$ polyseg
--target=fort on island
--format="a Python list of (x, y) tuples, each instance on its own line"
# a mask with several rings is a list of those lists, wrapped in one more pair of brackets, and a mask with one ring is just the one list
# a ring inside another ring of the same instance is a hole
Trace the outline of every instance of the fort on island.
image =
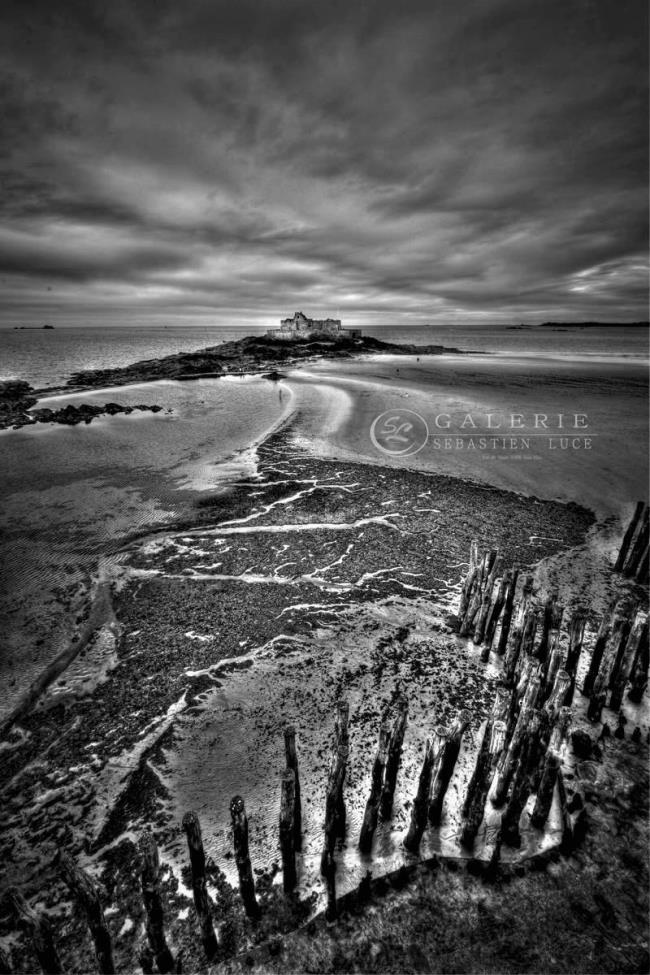
[(283, 319), (279, 328), (269, 329), (266, 334), (270, 338), (285, 340), (293, 340), (302, 338), (335, 340), (345, 338), (361, 338), (361, 329), (342, 328), (341, 320), (330, 318), (320, 320), (308, 318), (302, 311), (297, 311), (293, 317)]

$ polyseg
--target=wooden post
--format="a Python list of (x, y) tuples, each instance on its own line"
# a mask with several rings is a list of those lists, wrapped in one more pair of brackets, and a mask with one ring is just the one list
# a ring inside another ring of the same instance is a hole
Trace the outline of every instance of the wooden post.
[(60, 863), (64, 879), (84, 913), (93, 942), (99, 972), (105, 975), (112, 975), (115, 971), (112, 953), (111, 937), (106, 923), (98, 890), (88, 874), (77, 865), (69, 854), (63, 852), (60, 858)]
[(544, 705), (550, 716), (554, 718), (559, 709), (565, 704), (567, 694), (570, 687), (571, 679), (566, 670), (560, 670), (556, 673), (554, 683), (545, 705)]
[[(488, 618), (489, 610), (495, 596), (494, 589), (494, 585), (491, 574), (487, 581), (483, 593), (480, 607), (476, 617), (473, 636), (472, 638), (475, 645), (480, 645), (483, 641), (484, 634)], [(489, 643), (486, 651), (484, 647), (480, 658), (485, 662), (489, 659)]]
[(236, 863), (238, 871), (241, 895), (247, 916), (252, 919), (257, 919), (260, 915), (260, 909), (257, 901), (253, 873), (249, 853), (249, 838), (248, 822), (243, 798), (237, 795), (231, 799), (230, 807)]
[(428, 815), (430, 824), (434, 826), (439, 826), (441, 819), (444, 799), (453, 773), (460, 750), (462, 736), (471, 719), (471, 712), (464, 708), (458, 715), (448, 732), (439, 727), (438, 732), (441, 738), (441, 750), (439, 759), (435, 766), (431, 789)]
[(512, 569), (506, 594), (501, 624), (501, 628), (496, 652), (500, 656), (504, 655), (507, 648), (512, 618), (514, 602), (519, 574), (519, 569)]
[(401, 759), (402, 749), (408, 714), (408, 700), (402, 695), (397, 704), (398, 712), (393, 727), (389, 743), (384, 785), (383, 787), (380, 805), (380, 811), (383, 820), (391, 819), (393, 803), (398, 771)]
[(336, 920), (337, 916), (336, 881), (336, 862), (332, 853), (327, 851), (325, 857), (325, 861), (322, 865), (322, 873), (325, 878), (327, 887), (327, 905), (325, 915), (327, 921), (331, 922)]
[(640, 645), (645, 633), (647, 640), (648, 624), (648, 615), (640, 610), (636, 615), (632, 629), (626, 643), (617, 669), (612, 676), (610, 683), (612, 689), (610, 701), (610, 709), (617, 712), (622, 706), (624, 692), (632, 670)]
[(605, 705), (611, 675), (620, 650), (626, 639), (629, 631), (629, 621), (623, 616), (616, 616), (613, 621), (609, 637), (603, 655), (599, 671), (593, 686), (587, 711), (587, 719), (596, 723), (601, 720), (602, 710)]
[(201, 937), (204, 950), (209, 961), (214, 957), (218, 949), (218, 942), (213, 925), (209, 898), (207, 890), (205, 866), (205, 856), (199, 819), (195, 811), (189, 811), (183, 817), (182, 824), (187, 840), (191, 867), (193, 898), (201, 932)]
[(481, 566), (477, 567), (475, 576), (473, 580), (470, 598), (464, 615), (459, 624), (459, 635), (463, 637), (469, 636), (472, 631), (473, 624), (480, 606), (482, 595), (483, 562)]
[(478, 541), (472, 540), (470, 550), (470, 558), (468, 571), (462, 586), (458, 615), (459, 626), (461, 624), (466, 614), (474, 585), (478, 574)]
[(512, 574), (512, 570), (506, 570), (498, 583), (496, 594), (490, 608), (486, 624), (484, 637), (485, 643), (488, 648), (488, 655), (493, 643), (497, 625), (505, 604), (507, 595), (511, 582)]
[(349, 742), (349, 733), (348, 729), (349, 719), (349, 701), (342, 699), (338, 699), (336, 706), (335, 731), (336, 747), (343, 746), (347, 746)]
[(297, 882), (295, 848), (295, 824), (294, 820), (295, 798), (295, 773), (293, 769), (287, 768), (282, 776), (281, 785), (281, 799), (279, 823), (280, 833), (280, 842), (283, 871), (283, 888), (285, 893), (291, 893), (295, 887)]
[(650, 578), (650, 546), (647, 546), (641, 558), (634, 578), (641, 586), (647, 586)]
[(534, 828), (541, 829), (544, 825), (551, 807), (554, 790), (560, 765), (560, 757), (549, 745), (533, 811), (531, 817), (531, 824)]
[(569, 705), (573, 702), (578, 666), (584, 640), (587, 616), (586, 610), (582, 607), (577, 607), (572, 615), (569, 627), (569, 646), (564, 669), (570, 676), (570, 686), (567, 692), (566, 701)]
[(370, 797), (367, 802), (359, 840), (359, 848), (362, 854), (369, 854), (371, 851), (374, 833), (378, 822), (380, 800), (383, 787), (390, 735), (390, 726), (385, 713), (380, 724), (379, 741), (372, 772)]
[(540, 663), (533, 657), (527, 657), (523, 664), (516, 687), (512, 695), (507, 717), (507, 742), (512, 737), (520, 712), (525, 709), (534, 707), (541, 688), (541, 680), (538, 674)]
[(296, 852), (300, 852), (302, 848), (302, 823), (301, 798), (299, 774), (296, 744), (296, 734), (294, 726), (289, 725), (284, 728), (285, 750), (286, 766), (294, 771), (295, 777), (294, 804), (294, 845)]
[(559, 590), (557, 586), (552, 586), (544, 605), (540, 641), (534, 655), (543, 663), (546, 661), (549, 650), (549, 639), (555, 615), (555, 608), (559, 594)]
[(31, 942), (41, 969), (45, 973), (56, 975), (64, 972), (58, 953), (54, 944), (51, 925), (46, 915), (41, 911), (34, 910), (16, 888), (10, 888), (7, 892), (7, 899), (21, 928), (25, 931)]
[(519, 714), (509, 745), (502, 753), (498, 761), (495, 773), (492, 798), (493, 805), (497, 807), (502, 806), (506, 799), (512, 775), (525, 738), (528, 732), (528, 727), (532, 712), (532, 707), (522, 707)]
[(623, 574), (629, 578), (633, 578), (636, 574), (639, 568), (642, 559), (647, 550), (650, 537), (650, 528), (648, 522), (648, 512), (646, 507), (644, 517), (644, 521), (640, 528), (639, 533), (625, 564), (623, 570)]
[(520, 754), (513, 782), (511, 795), (501, 821), (501, 831), (503, 840), (507, 845), (518, 848), (521, 844), (521, 838), (519, 828), (520, 818), (532, 791), (531, 776), (531, 768), (535, 760), (536, 745), (540, 727), (540, 712), (532, 712), (530, 721)]
[(635, 531), (642, 518), (644, 510), (646, 506), (643, 501), (637, 501), (635, 509), (632, 518), (625, 532), (615, 565), (614, 567), (615, 571), (621, 571), (625, 563)]
[[(564, 666), (566, 658), (566, 650), (558, 641), (555, 645), (547, 662), (547, 669), (543, 681), (541, 699), (547, 699), (551, 693), (554, 686), (556, 676), (559, 671), (566, 673)], [(568, 690), (568, 684), (566, 689)]]
[(338, 838), (344, 839), (346, 830), (346, 813), (343, 789), (347, 767), (347, 758), (349, 742), (349, 733), (348, 729), (349, 717), (349, 703), (341, 698), (337, 703), (337, 711), (335, 721), (335, 737), (336, 741), (335, 750), (337, 754), (343, 749), (345, 749), (346, 761), (342, 769), (342, 776), (338, 787), (335, 823)]
[(505, 670), (509, 681), (513, 680), (522, 645), (524, 633), (527, 627), (530, 633), (531, 623), (529, 616), (531, 609), (533, 582), (533, 577), (528, 575), (525, 579), (520, 603), (517, 608), (511, 630), (504, 662)]
[(565, 854), (570, 853), (573, 848), (574, 844), (573, 825), (570, 813), (568, 809), (568, 802), (564, 777), (561, 767), (558, 769), (556, 782), (558, 793), (562, 822), (562, 831), (561, 852)]
[(540, 775), (539, 771), (533, 772), (532, 784), (537, 793), (537, 797), (531, 820), (532, 825), (536, 828), (542, 828), (550, 810), (558, 770), (560, 766), (560, 752), (563, 741), (567, 733), (571, 715), (571, 709), (563, 706), (559, 711), (556, 723), (552, 731)]
[(548, 637), (548, 653), (542, 665), (542, 672), (545, 673), (544, 692), (547, 696), (553, 685), (557, 671), (563, 666), (566, 659), (567, 652), (560, 642), (560, 635), (561, 623), (564, 609), (561, 604), (555, 602)]
[(336, 839), (341, 836), (340, 817), (340, 811), (343, 800), (342, 795), (343, 784), (347, 767), (348, 747), (341, 744), (334, 755), (332, 755), (328, 780), (326, 799), (324, 833), (324, 845), (321, 860), (321, 874), (326, 877), (328, 855), (333, 856)]
[(460, 842), (469, 850), (473, 849), (475, 838), (482, 820), (493, 771), (505, 744), (506, 725), (504, 720), (496, 720), (486, 727), (486, 734), (483, 739), (489, 738), (486, 748), (483, 742), (478, 756), (474, 776), (472, 777), (473, 789), (469, 789), (463, 809), (463, 821)]
[(642, 635), (636, 658), (633, 665), (630, 683), (631, 685), (628, 695), (629, 700), (637, 704), (641, 702), (648, 680), (648, 669), (650, 662), (648, 628), (646, 627)]
[(419, 780), (418, 789), (413, 804), (409, 829), (403, 842), (406, 849), (413, 854), (418, 854), (421, 839), (427, 823), (429, 803), (429, 797), (434, 769), (434, 765), (439, 761), (442, 748), (447, 736), (446, 728), (435, 728), (434, 735), (426, 740), (425, 753)]
[(173, 971), (175, 967), (174, 959), (167, 945), (164, 930), (164, 918), (162, 900), (160, 888), (160, 866), (158, 849), (152, 834), (147, 831), (140, 836), (139, 846), (141, 857), (140, 874), (142, 895), (146, 914), (146, 920), (145, 924), (147, 936), (160, 973), (167, 973)]
[(498, 556), (498, 550), (494, 549), (489, 555), (490, 565), (490, 570), (484, 585), (481, 601), (475, 623), (473, 642), (478, 645), (482, 642), (490, 608), (492, 603), (496, 578), (502, 562)]
[(627, 599), (620, 599), (608, 611), (602, 619), (597, 635), (588, 671), (583, 683), (582, 694), (587, 697), (591, 696), (609, 638), (613, 629), (621, 625), (627, 614)]

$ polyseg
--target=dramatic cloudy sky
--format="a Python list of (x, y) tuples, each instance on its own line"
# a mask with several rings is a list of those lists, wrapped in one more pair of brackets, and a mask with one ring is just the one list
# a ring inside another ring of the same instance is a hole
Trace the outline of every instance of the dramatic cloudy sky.
[(348, 323), (568, 319), (632, 320), (647, 317), (647, 28), (645, 0), (38, 0), (3, 0), (0, 16), (0, 181), (0, 324), (141, 322), (262, 324), (300, 307), (313, 315), (339, 312)]

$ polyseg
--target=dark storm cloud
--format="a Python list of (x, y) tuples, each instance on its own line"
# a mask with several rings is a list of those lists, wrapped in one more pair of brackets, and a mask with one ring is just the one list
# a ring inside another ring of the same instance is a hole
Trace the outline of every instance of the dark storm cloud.
[(0, 268), (8, 323), (40, 316), (51, 299), (61, 320), (81, 308), (93, 315), (131, 310), (142, 319), (168, 311), (173, 320), (262, 321), (301, 306), (315, 313), (339, 311), (350, 321), (453, 318), (638, 318), (646, 316), (646, 9), (641, 0), (467, 0), (463, 3), (282, 0), (203, 0), (100, 3), (95, 0), (5, 3), (1, 33)]

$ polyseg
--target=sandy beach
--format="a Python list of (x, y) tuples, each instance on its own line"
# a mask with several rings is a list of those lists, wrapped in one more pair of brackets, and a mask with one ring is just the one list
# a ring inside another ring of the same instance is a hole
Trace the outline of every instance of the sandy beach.
[[(329, 740), (337, 697), (350, 702), (350, 766), (347, 783), (349, 841), (340, 851), (339, 895), (354, 892), (370, 865), (374, 876), (388, 875), (410, 862), (402, 847), (428, 729), (468, 707), (473, 717), (463, 743), (441, 831), (425, 837), (420, 856), (466, 857), (458, 844), (459, 800), (466, 788), (480, 735), (502, 668), (497, 659), (482, 663), (478, 649), (454, 633), (453, 622), (472, 539), (499, 549), (505, 564), (531, 568), (539, 601), (556, 585), (567, 614), (580, 603), (589, 608), (588, 648), (607, 605), (631, 585), (610, 571), (633, 502), (643, 491), (644, 373), (634, 361), (564, 363), (516, 356), (379, 356), (340, 362), (315, 361), (290, 369), (274, 383), (257, 377), (156, 382), (119, 388), (120, 403), (160, 402), (159, 415), (105, 417), (84, 428), (38, 428), (4, 433), (25, 462), (7, 495), (25, 578), (12, 579), (19, 610), (42, 642), (28, 661), (20, 646), (26, 630), (17, 627), (3, 716), (22, 701), (31, 680), (67, 652), (65, 667), (9, 728), (2, 746), (2, 881), (47, 888), (44, 903), (63, 926), (65, 950), (83, 958), (83, 934), (51, 862), (60, 847), (73, 850), (110, 893), (116, 955), (128, 970), (140, 936), (138, 893), (133, 879), (134, 843), (143, 827), (153, 826), (165, 869), (165, 895), (172, 939), (201, 967), (186, 921), (191, 897), (180, 820), (190, 807), (201, 816), (219, 923), (232, 933), (232, 951), (248, 950), (271, 935), (279, 907), (277, 821), (284, 724), (297, 726), (304, 795), (304, 845), (296, 904), (282, 922), (288, 930), (322, 912), (325, 894), (319, 871)], [(371, 862), (354, 845), (370, 784), (371, 759), (381, 714), (405, 688), (410, 699), (409, 725), (392, 822), (380, 828)], [(436, 449), (437, 423), (447, 424), (445, 436), (464, 435), (463, 417), (475, 416), (477, 425), (538, 414), (571, 416), (586, 415), (591, 450), (556, 450), (534, 440), (526, 450)], [(268, 911), (268, 924), (252, 932), (238, 913), (228, 802), (235, 793), (246, 797), (252, 856)], [(431, 437), (419, 452), (401, 460), (378, 450), (369, 434), (374, 416), (403, 407), (426, 419)], [(71, 574), (59, 592), (43, 580), (42, 555), (17, 531), (22, 518), (33, 520), (40, 510), (41, 546), (50, 532), (59, 552), (59, 572)], [(51, 396), (38, 406), (102, 402), (117, 395), (113, 388)], [(50, 457), (56, 486), (37, 491), (36, 457)], [(625, 704), (628, 723), (648, 735), (648, 709)], [(474, 853), (490, 856), (489, 823)], [(47, 620), (58, 627), (56, 639), (44, 639)], [(553, 844), (552, 823), (543, 842)]]

